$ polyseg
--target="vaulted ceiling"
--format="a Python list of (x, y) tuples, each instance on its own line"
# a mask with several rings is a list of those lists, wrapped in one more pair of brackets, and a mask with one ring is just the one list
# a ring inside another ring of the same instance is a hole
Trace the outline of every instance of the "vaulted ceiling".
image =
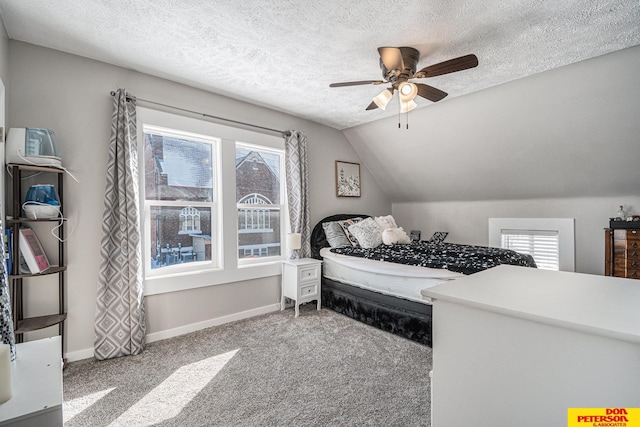
[[(248, 0), (243, 2), (228, 0), (68, 0), (55, 2), (38, 0), (0, 0), (0, 10), (10, 38), (91, 58), (161, 77), (312, 120), (339, 129), (349, 128), (397, 114), (397, 104), (382, 110), (364, 111), (367, 104), (385, 87), (371, 85), (329, 88), (331, 82), (381, 79), (377, 48), (383, 46), (412, 46), (420, 51), (419, 68), (470, 53), (476, 54), (480, 62), (477, 68), (423, 80), (449, 94), (441, 103), (456, 97), (579, 61), (640, 44), (640, 6), (637, 0), (569, 0), (563, 1), (525, 0), (495, 0), (452, 2), (445, 0), (398, 0), (345, 2), (341, 0), (312, 1), (284, 0)], [(432, 105), (430, 101), (418, 99), (418, 110)]]

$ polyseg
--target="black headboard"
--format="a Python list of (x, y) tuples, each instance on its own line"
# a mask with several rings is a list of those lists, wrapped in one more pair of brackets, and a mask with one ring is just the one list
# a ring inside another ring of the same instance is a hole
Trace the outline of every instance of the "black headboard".
[(337, 221), (358, 217), (366, 218), (371, 215), (359, 214), (337, 214), (326, 217), (316, 224), (312, 232), (310, 244), (311, 244), (311, 256), (317, 259), (321, 259), (320, 252), (322, 248), (330, 246), (327, 241), (322, 224), (326, 222)]

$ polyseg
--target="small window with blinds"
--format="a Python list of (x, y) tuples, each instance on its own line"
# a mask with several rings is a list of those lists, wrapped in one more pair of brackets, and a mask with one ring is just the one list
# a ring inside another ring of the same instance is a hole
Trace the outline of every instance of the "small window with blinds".
[(559, 271), (559, 242), (557, 230), (523, 230), (503, 229), (501, 232), (501, 247), (507, 249), (513, 250), (521, 253), (531, 255), (534, 259), (538, 268)]
[(489, 218), (489, 246), (514, 250), (518, 252), (531, 255), (540, 269), (567, 271), (575, 271), (575, 243), (574, 218)]

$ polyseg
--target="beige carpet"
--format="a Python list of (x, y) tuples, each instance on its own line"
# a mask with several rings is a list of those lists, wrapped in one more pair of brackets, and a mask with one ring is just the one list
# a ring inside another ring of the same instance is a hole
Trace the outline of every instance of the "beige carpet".
[(428, 426), (430, 415), (428, 372), (431, 368), (431, 349), (407, 340), (362, 324), (327, 309), (316, 311), (314, 303), (301, 306), (301, 317), (293, 318), (293, 308), (149, 344), (143, 354), (106, 361), (85, 360), (69, 363), (64, 372), (64, 402), (65, 426), (383, 426)]

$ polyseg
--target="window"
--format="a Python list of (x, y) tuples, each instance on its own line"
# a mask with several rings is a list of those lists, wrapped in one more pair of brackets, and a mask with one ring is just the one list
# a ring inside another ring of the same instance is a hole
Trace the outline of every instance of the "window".
[(218, 171), (214, 168), (217, 149), (220, 140), (209, 136), (195, 134), (176, 129), (170, 129), (144, 124), (143, 129), (144, 181), (144, 205), (146, 233), (149, 237), (149, 246), (145, 252), (148, 256), (147, 274), (193, 268), (197, 263), (199, 268), (217, 266), (217, 258), (212, 241), (218, 234), (214, 226), (216, 222), (217, 210), (216, 201), (218, 197), (214, 184)]
[(522, 253), (531, 255), (534, 259), (538, 268), (552, 270), (559, 270), (559, 255), (558, 234), (557, 230), (501, 230), (501, 247)]
[(281, 244), (285, 230), (286, 218), (284, 180), (284, 139), (280, 136), (269, 135), (223, 125), (206, 120), (137, 107), (140, 177), (139, 181), (141, 214), (142, 252), (144, 263), (144, 287), (146, 296), (280, 275), (282, 254)]
[(196, 209), (190, 206), (181, 210), (180, 217), (180, 227), (179, 234), (202, 234), (200, 222), (200, 212)]
[(284, 181), (283, 177), (284, 171), (284, 154), (282, 150), (275, 150), (264, 147), (241, 143), (236, 143), (236, 198), (238, 217), (238, 258), (245, 263), (250, 259), (282, 257), (282, 230), (281, 223), (283, 208)]
[(540, 269), (575, 271), (574, 246), (574, 219), (520, 218), (489, 218), (489, 242), (490, 246), (500, 247), (531, 255)]
[(223, 125), (199, 118), (187, 117), (137, 106), (139, 160), (141, 158), (139, 183), (145, 295), (151, 295), (281, 275), (281, 265), (277, 261), (283, 258), (281, 244), (285, 232), (286, 212), (283, 207), (284, 199), (284, 139), (280, 136), (274, 136)]
[(240, 233), (247, 232), (253, 233), (262, 232), (272, 232), (271, 225), (270, 211), (266, 209), (255, 208), (242, 206), (243, 205), (251, 206), (252, 205), (271, 205), (272, 203), (263, 196), (254, 193), (244, 197), (238, 201), (239, 207), (239, 229)]

